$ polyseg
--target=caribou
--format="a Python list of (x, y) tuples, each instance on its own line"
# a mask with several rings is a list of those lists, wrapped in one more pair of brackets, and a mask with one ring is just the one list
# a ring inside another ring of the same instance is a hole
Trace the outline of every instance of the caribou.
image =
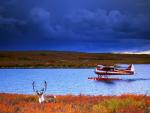
[(34, 80), (32, 84), (33, 88), (34, 93), (35, 92), (39, 99), (38, 99), (40, 104), (46, 102), (55, 102), (56, 96), (50, 95), (52, 96), (47, 96), (47, 97), (46, 99), (44, 93), (46, 92), (47, 88), (47, 83), (48, 82), (44, 81), (44, 88), (43, 88), (40, 90), (35, 90), (35, 84)]

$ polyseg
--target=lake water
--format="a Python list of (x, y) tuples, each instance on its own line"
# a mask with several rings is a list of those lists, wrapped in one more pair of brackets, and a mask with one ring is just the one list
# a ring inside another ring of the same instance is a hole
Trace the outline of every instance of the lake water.
[(139, 94), (146, 94), (144, 93), (150, 94), (150, 65), (144, 65), (139, 64), (141, 65), (135, 65), (135, 69), (136, 71), (135, 75), (121, 76), (114, 76), (117, 77), (124, 79), (122, 80), (110, 82), (101, 82), (90, 80), (88, 80), (88, 77), (92, 77), (96, 76), (94, 73), (94, 68), (92, 69), (0, 69), (0, 81), (1, 79), (0, 86), (0, 93), (18, 93), (29, 94), (33, 94), (32, 85), (32, 81), (35, 81), (36, 85), (36, 89), (41, 89), (43, 86), (44, 88), (43, 81), (46, 80), (48, 84), (46, 94), (63, 94), (61, 95), (68, 94), (72, 94), (76, 95), (80, 94), (95, 95), (118, 95), (126, 93)]

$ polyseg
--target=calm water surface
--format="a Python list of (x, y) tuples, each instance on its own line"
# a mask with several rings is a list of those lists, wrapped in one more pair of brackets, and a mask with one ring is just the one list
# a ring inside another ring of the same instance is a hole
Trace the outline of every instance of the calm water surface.
[(0, 81), (1, 79), (0, 86), (0, 93), (16, 93), (31, 94), (33, 93), (32, 86), (32, 81), (36, 81), (36, 88), (39, 89), (43, 87), (43, 81), (46, 80), (48, 84), (47, 92), (45, 93), (50, 94), (72, 94), (76, 95), (80, 94), (97, 95), (119, 95), (124, 93), (143, 94), (147, 93), (150, 94), (150, 65), (135, 65), (135, 69), (136, 71), (135, 75), (131, 76), (115, 76), (118, 77), (123, 78), (123, 80), (110, 82), (99, 82), (87, 79), (88, 77), (92, 77), (96, 76), (93, 71), (94, 71), (94, 67), (93, 69), (0, 69)]

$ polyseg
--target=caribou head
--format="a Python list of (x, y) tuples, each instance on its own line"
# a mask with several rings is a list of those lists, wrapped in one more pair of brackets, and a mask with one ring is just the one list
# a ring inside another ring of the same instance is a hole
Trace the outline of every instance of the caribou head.
[(45, 100), (44, 94), (46, 91), (47, 87), (47, 83), (48, 82), (44, 81), (44, 88), (43, 88), (40, 90), (35, 90), (35, 82), (33, 80), (32, 87), (33, 85), (33, 90), (37, 95), (39, 98), (39, 102), (40, 104), (44, 102)]

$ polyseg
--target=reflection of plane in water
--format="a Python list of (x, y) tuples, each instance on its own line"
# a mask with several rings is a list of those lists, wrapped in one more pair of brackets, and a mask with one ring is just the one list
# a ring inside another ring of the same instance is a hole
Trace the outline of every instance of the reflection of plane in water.
[(107, 76), (114, 75), (133, 75), (134, 73), (134, 67), (132, 63), (131, 66), (130, 64), (127, 68), (123, 68), (120, 66), (109, 66), (97, 65), (95, 72), (98, 76), (99, 77), (90, 77), (87, 79), (100, 80), (98, 81), (113, 80), (121, 80), (118, 78), (110, 78)]

